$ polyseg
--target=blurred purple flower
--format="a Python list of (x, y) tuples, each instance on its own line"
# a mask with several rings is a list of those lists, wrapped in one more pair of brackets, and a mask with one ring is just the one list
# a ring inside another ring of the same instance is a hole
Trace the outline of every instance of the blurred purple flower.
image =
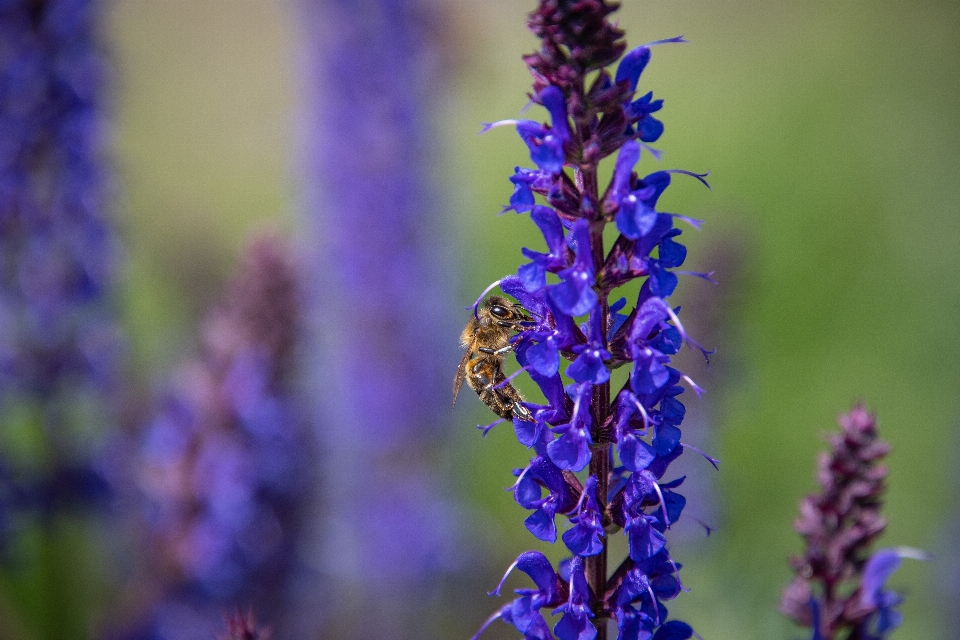
[[(447, 64), (439, 50), (437, 36), (444, 34), (434, 7), (418, 0), (306, 0), (303, 14), (308, 59), (305, 166), (305, 216), (311, 232), (312, 276), (308, 284), (316, 342), (307, 371), (319, 443), (324, 455), (322, 519), (317, 536), (323, 547), (317, 562), (325, 587), (317, 606), (327, 612), (326, 634), (401, 640), (446, 633), (424, 626), (424, 609), (440, 595), (440, 577), (460, 569), (468, 559), (456, 539), (457, 508), (440, 473), (439, 447), (450, 425), (446, 389), (453, 364), (460, 359), (455, 346), (430, 337), (454, 332), (451, 264), (454, 255), (441, 218), (441, 200), (433, 188), (439, 164), (436, 122)], [(532, 143), (549, 143), (550, 132), (533, 132)]]
[[(308, 440), (291, 388), (292, 361), (301, 326), (301, 301), (296, 268), (285, 246), (270, 235), (256, 238), (247, 248), (223, 306), (211, 313), (205, 330), (203, 355), (180, 369), (174, 388), (154, 420), (145, 429), (134, 470), (144, 506), (143, 517), (152, 569), (152, 589), (164, 595), (153, 605), (150, 637), (168, 639), (191, 638), (213, 632), (203, 627), (214, 623), (219, 610), (250, 604), (275, 621), (280, 615), (291, 574), (296, 567), (295, 546), (310, 477), (307, 471)], [(202, 626), (182, 622), (184, 609), (196, 611)]]
[(0, 4), (0, 125), (0, 391), (49, 397), (71, 386), (102, 382), (110, 376), (115, 335), (105, 306), (116, 249), (105, 206), (100, 101), (106, 68), (94, 38), (100, 3), (93, 0), (9, 0)]
[[(542, 0), (527, 24), (542, 41), (540, 52), (524, 57), (534, 78), (533, 99), (550, 113), (550, 125), (523, 120), (516, 125), (537, 169), (516, 168), (509, 210), (529, 214), (544, 235), (547, 253), (523, 248), (529, 262), (499, 283), (502, 290), (518, 299), (535, 319), (519, 331), (514, 343), (517, 359), (545, 395), (547, 405), (525, 404), (533, 419), (513, 417), (518, 440), (536, 453), (527, 469), (519, 470), (514, 499), (531, 512), (525, 525), (537, 538), (554, 543), (560, 514), (573, 525), (560, 536), (573, 557), (562, 564), (558, 574), (566, 588), (553, 605), (562, 616), (552, 631), (559, 640), (607, 640), (607, 620), (616, 619), (622, 640), (681, 640), (694, 636), (688, 624), (669, 620), (662, 602), (680, 594), (679, 567), (669, 555), (665, 534), (682, 513), (686, 501), (676, 490), (684, 479), (665, 480), (671, 462), (683, 453), (679, 427), (686, 410), (678, 398), (685, 384), (701, 392), (689, 377), (670, 365), (676, 353), (688, 338), (675, 311), (666, 301), (679, 282), (672, 270), (683, 265), (687, 251), (676, 239), (675, 216), (657, 211), (658, 199), (671, 182), (672, 171), (659, 171), (640, 179), (633, 170), (647, 144), (659, 138), (664, 126), (650, 115), (663, 105), (650, 94), (634, 98), (641, 72), (651, 57), (649, 45), (625, 53), (623, 34), (609, 18), (616, 7), (602, 0), (563, 2)], [(540, 614), (520, 598), (496, 614), (530, 639), (553, 638)], [(629, 555), (608, 579), (608, 534), (621, 528), (629, 539)], [(609, 302), (614, 289), (645, 276), (633, 311), (621, 313), (627, 301)], [(617, 154), (610, 186), (601, 192), (597, 179), (600, 160)], [(611, 392), (611, 370), (621, 367), (630, 373), (621, 390)], [(604, 250), (604, 227), (614, 222), (620, 234), (608, 252)], [(564, 386), (560, 373), (563, 360), (571, 361), (564, 372), (574, 383)], [(573, 473), (588, 470), (584, 487)], [(620, 59), (615, 79), (606, 68)]]
[(891, 450), (887, 443), (879, 439), (875, 418), (860, 404), (839, 418), (841, 433), (829, 436), (831, 451), (820, 455), (817, 477), (823, 491), (818, 495), (809, 495), (800, 502), (800, 516), (793, 526), (806, 540), (806, 553), (791, 562), (798, 575), (784, 591), (780, 605), (781, 611), (802, 626), (813, 627), (813, 637), (828, 640), (842, 637), (854, 640), (883, 640), (900, 624), (900, 615), (895, 609), (901, 598), (884, 585), (904, 557), (924, 559), (922, 552), (906, 548), (879, 550), (871, 555), (868, 548), (884, 529), (887, 523), (880, 515), (887, 468), (879, 462)]
[[(0, 473), (0, 539), (28, 520), (51, 525), (62, 510), (102, 504), (108, 486), (93, 462), (109, 417), (119, 339), (111, 314), (109, 298), (117, 247), (106, 204), (101, 105), (107, 69), (95, 38), (102, 5), (95, 0), (7, 0), (0, 3), (0, 417), (10, 438), (43, 443), (38, 454), (30, 460), (7, 461), (5, 472)], [(26, 422), (16, 414), (36, 416)]]

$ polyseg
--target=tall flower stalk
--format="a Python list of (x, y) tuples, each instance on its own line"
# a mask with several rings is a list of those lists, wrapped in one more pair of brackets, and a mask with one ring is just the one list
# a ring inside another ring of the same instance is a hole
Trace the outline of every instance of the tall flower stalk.
[(312, 350), (307, 379), (316, 402), (314, 423), (322, 451), (319, 536), (323, 548), (316, 565), (323, 588), (318, 606), (327, 612), (323, 636), (393, 639), (446, 637), (437, 622), (443, 615), (424, 615), (438, 599), (440, 579), (456, 570), (464, 560), (453, 539), (456, 506), (446, 498), (438, 463), (438, 447), (450, 425), (445, 390), (456, 346), (429, 337), (454, 331), (448, 242), (442, 233), (441, 200), (432, 187), (439, 164), (436, 124), (445, 70), (433, 28), (438, 18), (430, 3), (417, 0), (303, 0), (307, 75), (306, 84), (305, 210), (314, 259), (309, 288), (316, 348)]
[(880, 514), (888, 469), (881, 462), (891, 447), (879, 437), (875, 418), (862, 406), (857, 406), (839, 418), (840, 432), (829, 436), (830, 451), (820, 455), (817, 477), (822, 493), (809, 495), (800, 502), (800, 516), (793, 526), (806, 542), (805, 553), (791, 561), (796, 577), (784, 591), (780, 606), (782, 612), (799, 624), (813, 629), (812, 640), (883, 640), (900, 624), (900, 615), (896, 608), (902, 600), (896, 593), (886, 588), (885, 583), (904, 557), (923, 559), (925, 554), (911, 548), (889, 548), (870, 553), (871, 544), (885, 529), (886, 521)]
[(205, 328), (203, 354), (181, 368), (175, 387), (144, 432), (134, 471), (143, 509), (142, 518), (151, 570), (140, 582), (141, 597), (151, 609), (142, 627), (142, 637), (172, 640), (212, 636), (221, 613), (239, 607), (252, 607), (273, 626), (284, 623), (282, 616), (296, 562), (297, 533), (304, 514), (305, 489), (309, 484), (306, 436), (301, 414), (292, 390), (293, 357), (300, 337), (302, 304), (298, 272), (284, 244), (269, 235), (253, 240), (243, 257), (223, 306), (212, 312)]
[[(537, 588), (517, 590), (519, 597), (492, 616), (515, 626), (528, 639), (588, 640), (607, 637), (607, 620), (615, 619), (621, 640), (681, 640), (695, 635), (686, 623), (669, 620), (664, 603), (683, 591), (678, 565), (670, 555), (665, 534), (681, 515), (686, 500), (676, 491), (684, 479), (667, 479), (668, 467), (684, 450), (679, 427), (686, 411), (679, 397), (687, 388), (700, 391), (690, 378), (669, 365), (684, 342), (703, 351), (685, 332), (676, 310), (666, 302), (677, 286), (687, 249), (677, 241), (677, 220), (697, 226), (696, 221), (658, 209), (658, 200), (678, 172), (703, 180), (703, 176), (679, 170), (661, 170), (641, 177), (633, 170), (643, 154), (658, 156), (650, 146), (664, 130), (655, 114), (663, 105), (649, 93), (638, 95), (639, 78), (651, 57), (651, 45), (683, 41), (681, 36), (626, 50), (622, 32), (608, 19), (616, 7), (601, 0), (542, 0), (528, 24), (541, 41), (541, 50), (524, 58), (534, 78), (532, 100), (549, 111), (550, 123), (511, 119), (486, 126), (513, 125), (529, 149), (535, 168), (516, 168), (508, 210), (528, 214), (544, 235), (547, 252), (522, 249), (529, 262), (497, 284), (518, 300), (531, 316), (512, 341), (517, 360), (543, 392), (546, 403), (522, 402), (527, 411), (512, 413), (517, 439), (535, 452), (527, 468), (516, 470), (515, 500), (531, 512), (524, 523), (536, 538), (553, 543), (558, 535), (556, 515), (567, 516), (572, 526), (560, 536), (572, 556), (556, 569), (536, 550), (522, 554), (513, 566), (528, 574)], [(609, 535), (621, 529), (629, 540), (629, 557), (619, 562), (608, 558)], [(603, 189), (599, 184), (600, 162), (615, 157), (612, 179)], [(619, 295), (626, 285), (643, 278), (633, 305)], [(563, 614), (551, 634), (541, 609)], [(613, 224), (619, 234), (608, 248), (604, 243), (606, 226)], [(612, 381), (616, 369), (626, 371), (626, 381), (615, 386)], [(563, 373), (561, 361), (571, 361)]]
[[(71, 619), (89, 593), (71, 584), (77, 565), (66, 567), (57, 554), (76, 559), (77, 537), (66, 532), (76, 521), (63, 515), (86, 509), (104, 497), (105, 484), (95, 462), (112, 415), (109, 403), (114, 389), (117, 332), (111, 316), (110, 293), (116, 249), (106, 204), (102, 114), (106, 61), (98, 46), (97, 30), (103, 4), (95, 0), (7, 0), (0, 3), (0, 425), (0, 549), (5, 535), (28, 533), (33, 544), (18, 548), (37, 564), (32, 572), (9, 571), (5, 589), (14, 589), (21, 578), (34, 585), (25, 591), (45, 637), (59, 638), (80, 632), (87, 622)], [(96, 576), (85, 575), (85, 585), (96, 584)]]

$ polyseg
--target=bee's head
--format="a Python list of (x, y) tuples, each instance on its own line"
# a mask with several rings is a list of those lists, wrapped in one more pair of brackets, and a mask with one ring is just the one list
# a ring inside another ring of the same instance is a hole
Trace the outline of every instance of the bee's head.
[(512, 324), (530, 320), (529, 316), (523, 311), (522, 305), (511, 301), (501, 296), (492, 296), (484, 301), (482, 308), (492, 316), (496, 321), (507, 322)]

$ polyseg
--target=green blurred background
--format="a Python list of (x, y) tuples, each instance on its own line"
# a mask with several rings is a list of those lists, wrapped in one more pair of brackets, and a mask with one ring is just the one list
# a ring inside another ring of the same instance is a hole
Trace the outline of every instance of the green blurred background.
[[(711, 375), (698, 363), (692, 373), (720, 390), (710, 398), (712, 453), (722, 460), (713, 498), (721, 504), (717, 531), (708, 538), (688, 534), (676, 547), (689, 589), (670, 609), (710, 640), (802, 637), (776, 610), (780, 590), (790, 577), (785, 558), (801, 549), (791, 526), (801, 494), (814, 489), (814, 463), (837, 414), (861, 399), (878, 414), (883, 434), (892, 442), (885, 546), (910, 545), (936, 553), (936, 563), (907, 563), (891, 583), (907, 595), (901, 640), (953, 637), (957, 613), (957, 500), (960, 271), (960, 3), (953, 1), (625, 1), (619, 18), (632, 45), (683, 33), (691, 43), (658, 47), (640, 85), (664, 100), (663, 166), (711, 172), (712, 192), (680, 178), (662, 200), (667, 209), (706, 220), (703, 232), (686, 232), (691, 269), (712, 270), (706, 257), (734, 253), (736, 280), (719, 285), (720, 299), (730, 301)], [(147, 385), (190, 351), (197, 321), (224, 281), (245, 233), (262, 224), (291, 229), (298, 226), (298, 98), (301, 64), (296, 2), (276, 0), (115, 0), (108, 15), (109, 40), (116, 66), (113, 147), (119, 220), (127, 253), (122, 314), (138, 376)], [(516, 164), (530, 165), (522, 142), (504, 128), (478, 137), (479, 123), (516, 116), (525, 103), (530, 79), (519, 56), (537, 47), (524, 22), (533, 0), (438, 0), (448, 96), (438, 120), (443, 168), (437, 174), (455, 237), (450, 248), (460, 266), (460, 307), (520, 263), (520, 246), (540, 247), (537, 230), (522, 215), (495, 216), (511, 191), (507, 178)], [(475, 544), (492, 554), (491, 576), (527, 548), (543, 548), (522, 527), (523, 512), (502, 489), (528, 456), (506, 427), (481, 440), (472, 425), (489, 421), (486, 408), (469, 397), (452, 416), (448, 466), (458, 470), (461, 493), (478, 509)], [(690, 318), (712, 304), (700, 282), (686, 279), (678, 293)], [(480, 611), (500, 606), (479, 591)], [(484, 637), (516, 637), (503, 626)], [(717, 371), (729, 374), (720, 388)]]

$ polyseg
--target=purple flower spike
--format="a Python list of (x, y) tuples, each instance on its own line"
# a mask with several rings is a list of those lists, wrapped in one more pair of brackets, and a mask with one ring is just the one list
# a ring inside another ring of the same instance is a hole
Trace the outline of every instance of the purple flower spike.
[(900, 596), (886, 588), (886, 581), (900, 565), (902, 558), (927, 559), (924, 553), (911, 548), (883, 549), (875, 552), (864, 562), (869, 545), (885, 528), (886, 522), (879, 514), (887, 469), (879, 461), (889, 452), (889, 445), (879, 439), (875, 418), (860, 405), (839, 418), (841, 433), (830, 436), (831, 451), (820, 458), (818, 479), (823, 489), (822, 494), (807, 496), (800, 504), (800, 517), (793, 526), (808, 541), (805, 555), (791, 560), (798, 577), (784, 590), (780, 605), (780, 610), (802, 626), (814, 626), (814, 637), (831, 640), (841, 637), (869, 640), (882, 640), (900, 624), (900, 613), (894, 608), (902, 602)]
[[(64, 510), (84, 519), (101, 506), (111, 492), (97, 458), (116, 462), (103, 451), (104, 435), (114, 432), (117, 406), (125, 394), (117, 375), (121, 341), (111, 302), (118, 245), (111, 218), (113, 197), (103, 187), (111, 181), (104, 151), (109, 145), (101, 107), (111, 68), (99, 41), (106, 6), (92, 0), (0, 1), (0, 406), (6, 419), (2, 427), (5, 437), (35, 444), (29, 456), (15, 455), (9, 443), (0, 449), (0, 551), (20, 533), (57, 523)], [(48, 612), (50, 628), (74, 626), (79, 620), (69, 607), (55, 607)], [(79, 568), (76, 562), (54, 568), (51, 585)]]
[[(515, 187), (508, 209), (529, 213), (545, 239), (546, 252), (522, 249), (527, 262), (500, 283), (501, 289), (521, 302), (532, 319), (515, 328), (510, 344), (522, 371), (540, 388), (546, 404), (522, 402), (529, 415), (513, 419), (517, 440), (537, 453), (527, 468), (515, 471), (514, 498), (528, 511), (525, 526), (537, 539), (555, 542), (561, 515), (570, 521), (561, 538), (573, 555), (558, 571), (565, 580), (561, 618), (550, 635), (533, 601), (517, 600), (494, 615), (514, 625), (528, 638), (570, 640), (607, 640), (608, 620), (616, 618), (622, 640), (683, 640), (694, 634), (685, 623), (669, 622), (663, 602), (680, 594), (679, 567), (668, 554), (666, 532), (682, 513), (687, 500), (676, 491), (683, 479), (659, 483), (673, 461), (688, 447), (680, 442), (685, 407), (678, 399), (686, 383), (700, 393), (689, 377), (670, 365), (684, 342), (695, 345), (666, 301), (680, 282), (675, 271), (688, 257), (673, 222), (687, 218), (657, 211), (658, 200), (671, 181), (671, 172), (659, 171), (638, 179), (634, 171), (644, 148), (656, 159), (659, 153), (644, 144), (660, 137), (664, 124), (652, 117), (663, 105), (650, 94), (634, 96), (639, 79), (650, 60), (649, 44), (626, 53), (622, 33), (610, 17), (616, 6), (603, 0), (564, 2), (542, 0), (527, 23), (543, 43), (539, 51), (524, 57), (535, 80), (531, 95), (550, 112), (551, 125), (528, 121), (501, 121), (493, 126), (515, 123), (538, 169), (517, 169), (511, 180)], [(629, 555), (610, 576), (608, 569), (608, 536), (619, 528), (628, 536)], [(613, 292), (642, 278), (634, 309)], [(598, 185), (602, 159), (616, 157), (609, 185)], [(619, 391), (611, 390), (611, 370), (622, 367), (630, 377)], [(605, 225), (614, 223), (619, 233), (605, 255), (600, 255), (610, 231)], [(622, 58), (614, 74), (609, 68)]]
[(215, 615), (238, 602), (256, 602), (257, 609), (276, 619), (285, 605), (277, 595), (294, 569), (297, 528), (306, 506), (304, 490), (309, 478), (307, 458), (309, 440), (292, 389), (293, 358), (301, 339), (301, 295), (294, 260), (283, 243), (271, 236), (263, 236), (250, 243), (230, 288), (225, 305), (211, 313), (204, 335), (204, 353), (184, 367), (175, 390), (145, 430), (135, 466), (135, 481), (143, 511), (152, 590), (159, 595), (150, 625), (160, 629), (173, 623), (174, 611), (192, 611), (191, 616)]

